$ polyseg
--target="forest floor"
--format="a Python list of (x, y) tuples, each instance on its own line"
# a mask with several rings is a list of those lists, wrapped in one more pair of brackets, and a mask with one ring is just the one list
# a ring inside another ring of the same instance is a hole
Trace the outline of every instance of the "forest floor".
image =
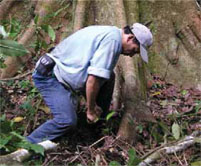
[[(157, 123), (147, 122), (135, 123), (137, 135), (137, 141), (135, 145), (131, 145), (117, 138), (116, 135), (124, 110), (123, 106), (121, 110), (111, 110), (108, 114), (107, 118), (99, 120), (96, 124), (88, 124), (86, 120), (85, 109), (85, 104), (82, 100), (81, 106), (77, 113), (78, 119), (77, 129), (68, 133), (54, 141), (59, 144), (58, 148), (54, 151), (45, 153), (45, 155), (36, 154), (22, 164), (27, 165), (36, 165), (51, 166), (63, 165), (90, 166), (90, 165), (103, 166), (109, 165), (112, 166), (125, 165), (132, 166), (140, 160), (145, 158), (149, 153), (167, 145), (171, 142), (174, 142), (181, 139), (197, 130), (201, 130), (201, 92), (196, 89), (183, 87), (181, 88), (169, 83), (154, 74), (148, 85), (148, 95), (147, 105), (150, 109), (156, 119)], [(19, 148), (16, 137), (10, 135), (10, 133), (26, 136), (48, 119), (51, 118), (51, 114), (37, 90), (34, 86), (32, 81), (31, 74), (27, 74), (26, 77), (19, 77), (15, 79), (11, 79), (6, 81), (0, 81), (0, 142), (0, 154), (2, 155), (10, 153)], [(181, 152), (176, 153), (172, 155), (160, 154), (163, 156), (152, 165), (156, 166), (171, 166), (175, 165), (186, 166), (184, 165), (201, 166), (201, 143), (197, 143)], [(38, 52), (34, 52), (34, 56), (18, 71), (18, 75), (22, 74), (26, 71), (32, 71), (39, 56), (44, 54), (46, 50), (40, 48)], [(13, 33), (19, 34), (20, 30), (19, 26), (22, 23), (12, 19), (12, 26), (8, 22), (8, 27), (12, 27)], [(66, 25), (61, 27), (53, 28), (57, 29), (56, 42), (59, 42), (63, 32), (67, 34), (66, 29)], [(51, 43), (50, 37), (44, 33), (42, 39), (49, 45), (54, 45), (57, 43)], [(15, 11), (13, 15), (18, 15), (21, 19), (21, 14)], [(40, 45), (41, 37), (36, 41)], [(62, 16), (62, 23), (65, 21)], [(23, 20), (29, 20), (29, 18), (25, 19), (22, 17)], [(55, 21), (55, 25), (59, 24)], [(20, 9), (19, 11), (25, 12)]]
[[(141, 159), (151, 151), (155, 150), (159, 147), (180, 139), (196, 130), (201, 130), (201, 91), (194, 89), (188, 89), (176, 87), (176, 86), (166, 82), (157, 76), (153, 76), (153, 80), (150, 81), (148, 86), (148, 99), (147, 104), (157, 121), (157, 123), (145, 122), (136, 124), (137, 134), (137, 143), (134, 145), (130, 145), (123, 141), (122, 141), (115, 137), (118, 130), (119, 125), (123, 112), (123, 108), (115, 112), (112, 117), (108, 116), (107, 119), (101, 119), (97, 124), (88, 124), (86, 119), (84, 102), (81, 102), (81, 106), (78, 112), (78, 122), (77, 129), (54, 141), (60, 144), (54, 152), (45, 153), (45, 156), (39, 155), (35, 155), (24, 163), (26, 165), (41, 165), (45, 166), (50, 165), (76, 165), (80, 164), (85, 166), (92, 165), (118, 165), (128, 165), (131, 160)], [(25, 136), (30, 133), (41, 124), (51, 117), (50, 111), (45, 105), (40, 95), (33, 85), (31, 75), (29, 75), (24, 78), (6, 81), (2, 81), (0, 90), (1, 94), (1, 116), (5, 114), (7, 120), (13, 121), (17, 125), (16, 132)], [(154, 165), (189, 165), (197, 161), (201, 161), (201, 148), (200, 144), (196, 144), (183, 151), (173, 155), (169, 155), (163, 154), (163, 157), (156, 161)], [(26, 66), (29, 71), (33, 67), (32, 62)], [(0, 152), (4, 154), (5, 150)]]

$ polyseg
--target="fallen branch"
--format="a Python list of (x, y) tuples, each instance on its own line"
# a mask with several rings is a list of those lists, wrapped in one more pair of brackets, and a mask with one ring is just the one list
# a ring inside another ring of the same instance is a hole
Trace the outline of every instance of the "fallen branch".
[[(15, 161), (22, 162), (27, 159), (32, 155), (32, 153), (25, 149), (20, 149), (10, 154), (6, 155), (0, 157), (0, 164), (6, 163), (8, 161)], [(56, 148), (58, 144), (54, 143), (54, 142), (47, 140), (48, 141), (44, 141), (40, 143), (37, 143), (42, 146), (46, 152), (47, 151), (52, 150)]]
[(31, 74), (32, 74), (33, 70), (30, 71), (24, 74), (14, 77), (10, 78), (0, 79), (0, 81), (5, 81), (18, 80), (23, 78)]
[(160, 155), (165, 153), (168, 154), (173, 154), (180, 151), (184, 150), (190, 146), (191, 146), (196, 143), (196, 137), (201, 138), (201, 131), (197, 131), (193, 133), (189, 136), (186, 136), (185, 138), (180, 141), (176, 143), (175, 144), (177, 145), (167, 146), (162, 148), (156, 151), (150, 155), (139, 164), (139, 166), (146, 166), (151, 165), (149, 164), (155, 161), (161, 157), (163, 155)]

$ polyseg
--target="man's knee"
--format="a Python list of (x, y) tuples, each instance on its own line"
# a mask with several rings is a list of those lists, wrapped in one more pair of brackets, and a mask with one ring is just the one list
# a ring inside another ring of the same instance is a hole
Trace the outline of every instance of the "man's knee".
[(70, 128), (75, 128), (77, 124), (77, 118), (75, 115), (74, 117), (62, 118), (63, 119), (57, 118), (52, 119), (54, 120), (58, 128), (63, 128), (61, 129), (65, 128), (67, 129)]

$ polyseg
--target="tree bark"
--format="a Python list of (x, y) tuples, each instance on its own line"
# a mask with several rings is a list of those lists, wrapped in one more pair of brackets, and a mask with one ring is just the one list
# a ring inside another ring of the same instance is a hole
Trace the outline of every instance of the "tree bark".
[(4, 17), (8, 14), (8, 10), (11, 8), (15, 1), (16, 2), (15, 0), (3, 0), (0, 4), (0, 20), (4, 19)]
[(151, 73), (159, 75), (165, 79), (166, 81), (186, 88), (195, 87), (199, 88), (201, 91), (201, 72), (200, 74), (201, 66), (201, 51), (201, 13), (197, 8), (195, 0), (181, 1), (160, 1), (146, 0), (148, 1), (139, 0), (139, 6), (140, 22), (144, 23), (148, 21), (152, 21), (150, 26), (152, 31), (154, 35), (154, 42), (150, 52), (150, 61), (148, 65), (148, 69)]
[(85, 21), (86, 13), (86, 9), (88, 5), (89, 2), (90, 4), (90, 0), (77, 0), (76, 9), (75, 8), (74, 19), (74, 24), (73, 28), (74, 32), (84, 27), (84, 24), (86, 20)]
[[(138, 73), (138, 69), (143, 67), (141, 66), (137, 67), (137, 69), (134, 65), (134, 61), (133, 58), (129, 57), (125, 57), (121, 56), (119, 63), (120, 66), (123, 72), (123, 76), (125, 81), (124, 84), (124, 92), (123, 99), (125, 107), (125, 112), (122, 119), (119, 129), (118, 134), (119, 138), (125, 140), (131, 144), (132, 144), (137, 141), (136, 140), (136, 134), (135, 130), (136, 124), (135, 125), (136, 120), (141, 121), (143, 120), (152, 121), (154, 120), (153, 117), (148, 109), (145, 104), (145, 103), (142, 102), (143, 98), (141, 94), (140, 86), (139, 81), (140, 77), (144, 77), (144, 73), (139, 73), (143, 75), (140, 76)], [(119, 19), (119, 23), (121, 24), (121, 27), (125, 26), (127, 23), (126, 15), (123, 0), (118, 0), (117, 3), (117, 8), (119, 9), (117, 15)]]

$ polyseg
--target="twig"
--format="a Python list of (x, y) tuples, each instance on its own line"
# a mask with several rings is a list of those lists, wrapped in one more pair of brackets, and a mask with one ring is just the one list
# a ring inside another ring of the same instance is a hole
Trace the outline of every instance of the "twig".
[(24, 74), (14, 77), (10, 78), (0, 79), (0, 81), (8, 81), (21, 79), (27, 76), (32, 73), (34, 69), (32, 69), (32, 70)]
[(178, 157), (175, 151), (174, 154), (179, 162), (180, 165), (183, 166), (183, 164), (179, 158)]
[(185, 154), (184, 152), (183, 156), (184, 155), (185, 166), (188, 166), (189, 165), (186, 159)]
[(158, 150), (163, 148), (168, 144), (164, 144), (160, 146), (155, 148), (142, 156), (141, 158), (144, 159), (148, 156), (152, 154)]
[(123, 139), (119, 139), (117, 136), (118, 141), (120, 141), (125, 144), (129, 146), (131, 148), (135, 149), (135, 151), (139, 154), (141, 154), (137, 149), (127, 142), (122, 140)]
[(198, 3), (198, 0), (195, 0), (197, 6), (200, 11), (201, 11), (201, 4)]
[(38, 118), (38, 116), (37, 112), (42, 101), (42, 99), (40, 99), (36, 107), (35, 113), (37, 114), (35, 114), (34, 123), (32, 129), (35, 129)]
[(107, 137), (109, 136), (105, 136), (103, 137), (97, 141), (93, 143), (93, 144), (88, 147), (91, 148), (103, 140)]
[(84, 160), (80, 154), (81, 154), (78, 147), (77, 146), (78, 155), (80, 159), (81, 159), (85, 166), (87, 166), (87, 164)]
[(31, 120), (30, 118), (26, 126), (23, 136), (27, 136), (28, 131), (27, 133), (27, 131), (31, 121)]
[(51, 162), (55, 160), (56, 159), (58, 155), (56, 155), (56, 156), (52, 158), (49, 162), (43, 164), (42, 166), (49, 166)]
[[(73, 163), (76, 159), (77, 161), (77, 158), (79, 158), (81, 154), (85, 153), (84, 152), (83, 150), (80, 154), (79, 151), (80, 150), (76, 147), (78, 151), (78, 155), (73, 158), (69, 163)], [(63, 160), (66, 161), (68, 160)]]
[(45, 160), (42, 165), (42, 166), (46, 165), (46, 164), (49, 160), (50, 159), (50, 155), (48, 153), (46, 157), (45, 156)]

